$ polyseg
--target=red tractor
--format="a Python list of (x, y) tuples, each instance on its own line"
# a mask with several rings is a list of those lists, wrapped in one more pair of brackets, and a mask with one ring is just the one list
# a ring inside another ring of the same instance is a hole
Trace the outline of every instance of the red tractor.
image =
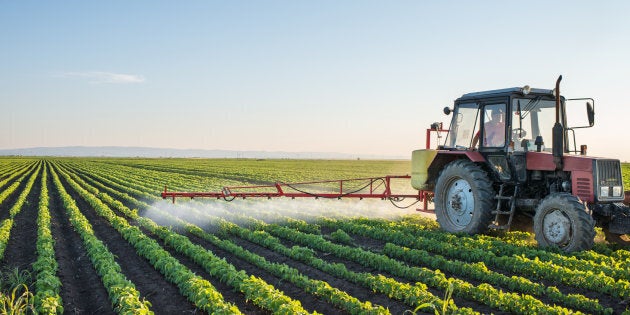
[[(444, 113), (452, 117), (445, 141), (437, 150), (419, 150), (414, 152), (412, 160), (412, 184), (417, 190), (433, 190), (436, 217), (442, 229), (451, 232), (482, 233), (490, 229), (509, 229), (516, 215), (533, 218), (533, 231), (539, 245), (557, 247), (568, 252), (590, 249), (594, 241), (596, 224), (601, 226), (608, 237), (621, 242), (627, 240), (624, 235), (630, 233), (630, 210), (625, 204), (620, 160), (586, 156), (586, 145), (576, 149), (574, 129), (592, 127), (594, 123), (594, 102), (591, 98), (567, 100), (559, 94), (560, 76), (557, 81), (555, 90), (528, 88), (512, 88), (465, 94), (454, 102), (454, 108), (444, 108)], [(567, 127), (567, 106), (576, 104), (567, 101), (586, 101), (587, 126)]]

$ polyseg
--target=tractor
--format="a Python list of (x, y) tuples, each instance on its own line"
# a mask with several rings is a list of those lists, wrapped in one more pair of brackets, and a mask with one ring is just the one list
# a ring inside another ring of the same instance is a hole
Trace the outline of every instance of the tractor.
[[(620, 160), (586, 156), (587, 146), (582, 144), (578, 151), (575, 139), (575, 129), (592, 127), (594, 123), (594, 100), (590, 98), (566, 99), (560, 95), (560, 75), (554, 90), (519, 87), (464, 94), (454, 101), (454, 106), (444, 108), (444, 113), (452, 116), (449, 128), (445, 130), (444, 142), (437, 149), (417, 150), (412, 153), (412, 185), (416, 190), (433, 191), (434, 212), (440, 226), (444, 231), (474, 234), (483, 233), (490, 229), (509, 230), (517, 216), (532, 225), (536, 240), (541, 247), (556, 247), (566, 252), (586, 250), (593, 246), (596, 226), (600, 226), (609, 240), (623, 243), (627, 241), (625, 234), (630, 233), (630, 212), (625, 203)], [(585, 126), (567, 127), (567, 106), (578, 106), (586, 102)]]

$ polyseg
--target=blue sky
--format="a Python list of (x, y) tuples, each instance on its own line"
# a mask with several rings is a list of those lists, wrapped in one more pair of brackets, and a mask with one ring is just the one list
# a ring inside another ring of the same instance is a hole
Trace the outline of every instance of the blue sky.
[(12, 1), (2, 1), (0, 11), (0, 149), (45, 146), (134, 146), (212, 149), (286, 151), (317, 151), (400, 156), (408, 156), (411, 150), (424, 147), (424, 131), (432, 121), (449, 121), (440, 110), (465, 92), (526, 85), (551, 89), (559, 73), (564, 76), (562, 91), (566, 97), (592, 97), (596, 99), (596, 126), (578, 133), (578, 143), (588, 144), (590, 154), (630, 160), (630, 146), (624, 146), (627, 132), (622, 127), (630, 111), (624, 92), (630, 80), (630, 2), (624, 1), (474, 1), (148, 1)]

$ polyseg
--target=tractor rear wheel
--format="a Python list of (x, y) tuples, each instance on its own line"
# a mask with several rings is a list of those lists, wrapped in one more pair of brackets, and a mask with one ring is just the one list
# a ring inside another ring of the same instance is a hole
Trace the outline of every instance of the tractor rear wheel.
[(485, 232), (492, 220), (491, 213), (495, 193), (487, 173), (479, 166), (468, 160), (456, 160), (447, 165), (438, 176), (434, 191), (434, 201), (436, 218), (442, 229), (449, 232), (464, 232), (470, 234), (475, 234)]
[(539, 245), (543, 247), (557, 247), (566, 252), (571, 252), (591, 249), (593, 245), (595, 236), (594, 221), (591, 216), (587, 213), (584, 204), (580, 202), (578, 198), (568, 193), (555, 193), (548, 196), (537, 206), (534, 218), (534, 228), (535, 238)]

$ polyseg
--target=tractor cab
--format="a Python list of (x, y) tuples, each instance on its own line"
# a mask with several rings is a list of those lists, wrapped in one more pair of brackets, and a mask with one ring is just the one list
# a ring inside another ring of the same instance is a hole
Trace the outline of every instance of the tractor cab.
[[(465, 94), (456, 100), (453, 111), (453, 116), (443, 149), (452, 150), (477, 150), (481, 152), (508, 152), (534, 150), (534, 143), (537, 138), (542, 141), (552, 138), (552, 128), (555, 117), (555, 98), (551, 90), (516, 88), (505, 89)], [(450, 113), (451, 108), (445, 108), (445, 112)], [(541, 150), (545, 150), (545, 146), (541, 146)]]
[[(493, 171), (496, 178), (501, 181), (525, 182), (527, 178), (521, 164), (525, 163), (526, 152), (552, 152), (553, 127), (556, 119), (556, 98), (553, 90), (541, 89), (533, 89), (526, 86), (464, 94), (455, 101), (453, 109), (448, 107), (443, 110), (447, 114), (453, 114), (449, 129), (444, 144), (439, 149), (451, 151), (474, 151), (480, 153)], [(573, 129), (593, 126), (593, 103), (587, 103), (587, 114), (589, 121), (589, 126), (565, 128), (561, 144), (563, 152), (586, 154), (586, 146), (581, 146), (581, 150), (577, 151)], [(567, 126), (566, 107), (568, 101), (587, 100), (583, 99), (567, 100), (560, 96), (559, 120), (563, 126)], [(568, 106), (577, 106), (569, 102)], [(573, 142), (566, 141), (573, 138)]]
[[(438, 149), (415, 150), (412, 156), (411, 184), (416, 189), (433, 191), (436, 218), (442, 229), (451, 232), (482, 233), (490, 229), (510, 229), (516, 213), (520, 222), (531, 222), (536, 239), (540, 245), (557, 247), (568, 252), (592, 248), (595, 233), (594, 226), (600, 226), (611, 240), (630, 233), (630, 208), (621, 204), (625, 200), (619, 159), (586, 157), (586, 146), (582, 145), (578, 151), (575, 139), (575, 129), (592, 127), (594, 123), (594, 102), (591, 98), (566, 99), (559, 94), (561, 75), (556, 82), (556, 89), (511, 88), (464, 94), (454, 102), (454, 106), (444, 108), (444, 113), (452, 117), (444, 142)], [(580, 105), (586, 101), (586, 112)]]

